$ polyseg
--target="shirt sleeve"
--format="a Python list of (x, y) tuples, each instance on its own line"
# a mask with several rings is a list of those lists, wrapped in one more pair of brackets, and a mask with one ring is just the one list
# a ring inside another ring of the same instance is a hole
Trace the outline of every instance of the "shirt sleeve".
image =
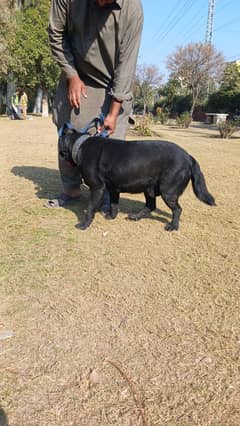
[(111, 92), (113, 97), (119, 101), (130, 100), (132, 99), (132, 89), (134, 81), (136, 67), (140, 43), (143, 24), (143, 18), (142, 9), (137, 12), (135, 11), (130, 18), (120, 46), (119, 56), (117, 64), (114, 75), (112, 91)]
[(49, 23), (48, 31), (50, 47), (54, 58), (61, 68), (66, 77), (69, 78), (78, 74), (74, 64), (74, 57), (73, 57), (67, 35), (67, 27), (68, 5), (68, 0), (52, 0), (51, 3)]

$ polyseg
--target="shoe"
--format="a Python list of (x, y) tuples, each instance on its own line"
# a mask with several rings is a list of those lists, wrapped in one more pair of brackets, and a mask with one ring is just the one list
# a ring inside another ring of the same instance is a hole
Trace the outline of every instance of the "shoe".
[(80, 196), (73, 197), (68, 195), (68, 194), (63, 193), (61, 194), (60, 194), (59, 198), (48, 200), (46, 204), (44, 204), (44, 207), (51, 208), (57, 208), (64, 207), (70, 203), (74, 201), (78, 201), (80, 198)]

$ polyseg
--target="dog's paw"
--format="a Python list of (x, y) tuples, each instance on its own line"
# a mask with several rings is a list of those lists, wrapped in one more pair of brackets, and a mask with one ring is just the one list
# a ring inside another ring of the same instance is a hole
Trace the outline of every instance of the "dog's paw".
[(151, 215), (151, 210), (147, 207), (146, 206), (137, 213), (129, 213), (127, 217), (127, 219), (135, 221), (138, 221), (142, 219), (143, 218), (149, 218)]
[(89, 224), (87, 223), (79, 223), (75, 225), (75, 228), (83, 231), (87, 229), (89, 226)]
[(128, 220), (137, 221), (141, 219), (138, 214), (129, 213), (127, 217), (125, 218)]
[(104, 214), (104, 218), (107, 220), (113, 220), (114, 218), (111, 213), (108, 212)]
[(106, 220), (113, 220), (117, 217), (118, 213), (118, 210), (111, 209), (113, 210), (110, 211), (105, 213), (104, 216)]
[(171, 223), (169, 223), (165, 226), (165, 230), (169, 232), (173, 231), (177, 231), (179, 227), (179, 226), (170, 222)]

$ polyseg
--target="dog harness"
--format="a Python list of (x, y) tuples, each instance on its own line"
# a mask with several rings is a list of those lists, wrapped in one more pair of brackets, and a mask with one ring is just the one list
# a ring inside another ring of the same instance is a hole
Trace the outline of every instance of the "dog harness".
[(85, 140), (89, 138), (89, 134), (83, 134), (76, 140), (73, 146), (72, 153), (72, 158), (74, 163), (76, 164), (78, 151)]
[[(94, 136), (103, 137), (105, 138), (109, 136), (107, 129), (105, 129), (101, 132), (98, 131), (98, 127), (103, 125), (105, 117), (103, 113), (101, 113), (100, 116), (93, 119), (84, 127), (80, 129), (79, 133), (80, 135), (78, 139), (75, 142), (73, 146), (72, 153), (72, 158), (75, 164), (76, 164), (78, 152), (81, 146), (89, 137)], [(59, 137), (63, 136), (64, 127), (66, 127), (69, 129), (75, 130), (72, 124), (69, 122), (59, 129), (58, 133)], [(95, 126), (96, 130), (96, 131), (94, 135), (89, 134), (89, 130)]]

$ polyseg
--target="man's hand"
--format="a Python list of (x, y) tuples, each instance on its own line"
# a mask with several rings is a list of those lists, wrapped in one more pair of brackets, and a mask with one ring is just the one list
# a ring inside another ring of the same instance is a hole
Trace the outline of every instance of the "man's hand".
[(108, 132), (110, 136), (115, 131), (116, 127), (117, 119), (121, 108), (122, 102), (115, 99), (113, 99), (110, 108), (110, 110), (106, 117), (104, 121), (103, 126), (98, 129), (99, 132), (103, 131), (105, 128)]
[(80, 79), (78, 75), (77, 75), (68, 79), (68, 96), (70, 104), (73, 108), (78, 108), (80, 107), (81, 95), (85, 97), (86, 98), (87, 97), (86, 88), (86, 87), (82, 80)]
[(113, 132), (114, 133), (116, 127), (117, 117), (113, 115), (109, 114), (105, 118), (103, 126), (101, 129), (98, 130), (103, 131), (101, 130), (106, 129), (110, 136)]

